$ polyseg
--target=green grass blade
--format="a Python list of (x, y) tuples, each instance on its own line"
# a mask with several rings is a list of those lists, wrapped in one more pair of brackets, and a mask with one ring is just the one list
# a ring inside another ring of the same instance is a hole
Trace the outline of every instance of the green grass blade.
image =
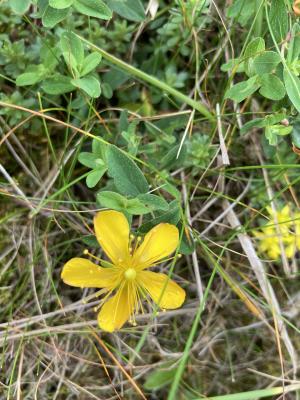
[(250, 400), (256, 400), (262, 398), (278, 395), (289, 392), (299, 390), (300, 388), (300, 384), (294, 384), (284, 387), (277, 387), (251, 391), (225, 395), (210, 397), (206, 397), (196, 398), (192, 400)]

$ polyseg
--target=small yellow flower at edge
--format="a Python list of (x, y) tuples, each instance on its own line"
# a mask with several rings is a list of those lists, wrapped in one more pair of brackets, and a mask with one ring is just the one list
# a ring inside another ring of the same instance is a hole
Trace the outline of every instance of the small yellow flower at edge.
[(84, 288), (105, 288), (107, 292), (102, 302), (102, 307), (98, 315), (98, 322), (101, 329), (110, 332), (120, 329), (128, 320), (135, 321), (134, 317), (140, 308), (143, 312), (142, 298), (150, 296), (154, 302), (164, 309), (175, 309), (180, 307), (185, 299), (185, 291), (176, 283), (168, 278), (165, 274), (152, 272), (146, 270), (174, 252), (178, 245), (179, 239), (178, 229), (173, 225), (166, 223), (161, 223), (150, 230), (146, 235), (142, 243), (134, 251), (130, 247), (130, 229), (127, 219), (122, 213), (111, 210), (98, 212), (94, 218), (94, 225), (97, 240), (112, 263), (111, 267), (103, 268), (84, 258), (73, 258), (64, 265), (61, 276), (64, 283), (72, 286)]

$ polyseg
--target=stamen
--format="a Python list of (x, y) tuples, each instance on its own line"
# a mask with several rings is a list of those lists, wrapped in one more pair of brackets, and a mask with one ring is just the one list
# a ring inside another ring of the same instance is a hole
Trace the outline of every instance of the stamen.
[(87, 250), (89, 249), (85, 249), (83, 252), (84, 255), (87, 255), (101, 262), (105, 261), (95, 256), (91, 253)]

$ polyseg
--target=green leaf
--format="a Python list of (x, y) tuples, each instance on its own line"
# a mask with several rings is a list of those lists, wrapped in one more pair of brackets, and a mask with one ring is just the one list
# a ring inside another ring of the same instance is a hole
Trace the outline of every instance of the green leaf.
[(177, 224), (180, 219), (181, 214), (180, 211), (180, 204), (176, 199), (169, 204), (169, 210), (165, 212), (161, 213), (160, 213), (154, 218), (142, 224), (139, 229), (139, 233), (143, 234), (147, 232), (156, 225), (163, 222), (169, 223), (174, 225), (178, 225)]
[(252, 76), (256, 74), (253, 68), (253, 60), (255, 56), (265, 51), (265, 43), (263, 38), (259, 37), (258, 37), (254, 39), (247, 45), (243, 56), (245, 67), (245, 71), (248, 76)]
[(110, 175), (114, 180), (115, 185), (119, 192), (125, 195), (135, 197), (143, 193), (148, 193), (149, 188), (148, 184), (142, 172), (132, 159), (131, 159), (114, 145), (110, 145), (107, 150), (107, 156), (108, 170)]
[(102, 177), (106, 171), (108, 169), (105, 167), (101, 167), (103, 168), (96, 169), (90, 172), (86, 178), (86, 183), (88, 188), (92, 188), (95, 187)]
[[(187, 236), (186, 232), (187, 231), (183, 230), (183, 234), (182, 239), (180, 243), (179, 249), (179, 253), (186, 255), (188, 255), (192, 254), (195, 249), (195, 245), (194, 240), (191, 236)], [(182, 227), (182, 226), (181, 222), (178, 227), (179, 231), (181, 231)]]
[(274, 36), (277, 42), (279, 43), (285, 40), (288, 34), (289, 24), (288, 9), (286, 5), (285, 0), (272, 0), (270, 3), (270, 10), (269, 15), (270, 25)]
[(57, 9), (64, 9), (69, 7), (73, 4), (73, 0), (49, 0), (49, 6), (50, 6)]
[(265, 97), (272, 100), (279, 100), (283, 98), (285, 96), (286, 92), (285, 88), (283, 84), (279, 78), (275, 75), (271, 74), (265, 74), (260, 77), (260, 79), (261, 87), (259, 91), (260, 94)]
[(147, 207), (137, 198), (133, 199), (131, 199), (127, 200), (127, 204), (126, 209), (127, 212), (133, 215), (139, 215), (148, 214), (151, 210)]
[(293, 127), (292, 136), (292, 141), (295, 146), (299, 148), (300, 148), (300, 121), (297, 121), (293, 124), (292, 129)]
[(95, 235), (89, 235), (82, 237), (82, 242), (88, 246), (90, 248), (94, 248), (99, 249), (99, 244), (97, 240)]
[(138, 22), (142, 22), (145, 18), (145, 12), (142, 4), (140, 0), (107, 0), (107, 3), (110, 8), (119, 15), (124, 18), (133, 21)]
[(20, 14), (21, 15), (25, 13), (26, 13), (30, 6), (31, 2), (31, 0), (10, 0), (9, 4), (11, 8), (16, 14)]
[(93, 76), (89, 75), (90, 76), (86, 76), (79, 79), (72, 79), (71, 82), (76, 87), (81, 89), (87, 93), (90, 97), (95, 98), (99, 97), (101, 93), (101, 90), (99, 80)]
[(169, 208), (169, 206), (166, 200), (159, 196), (152, 194), (147, 194), (139, 194), (137, 198), (152, 211), (159, 210), (167, 211)]
[(105, 166), (105, 162), (100, 158), (98, 154), (96, 154), (88, 152), (81, 152), (78, 157), (78, 161), (85, 166), (92, 169), (97, 169), (102, 167)]
[(92, 142), (92, 152), (100, 158), (102, 159), (105, 164), (106, 162), (106, 155), (107, 145), (105, 144), (101, 141), (95, 138), (94, 138)]
[(110, 191), (101, 191), (96, 194), (97, 201), (101, 206), (116, 210), (121, 210), (125, 209), (127, 202), (127, 201), (126, 197), (125, 197), (120, 194)]
[(253, 67), (256, 74), (260, 75), (273, 72), (273, 71), (281, 61), (279, 54), (273, 51), (266, 51), (256, 56), (253, 61)]
[(67, 64), (72, 66), (70, 67), (75, 68), (79, 69), (81, 66), (84, 60), (84, 50), (83, 45), (81, 41), (74, 33), (70, 32), (64, 32), (61, 37), (60, 42), (60, 44), (64, 58)]
[(110, 208), (115, 210), (122, 211), (128, 213), (132, 215), (140, 215), (149, 213), (150, 209), (143, 204), (138, 198), (132, 199), (128, 199), (124, 196), (118, 193), (110, 191), (102, 191), (97, 193), (97, 202), (104, 207)]
[(278, 136), (284, 136), (290, 134), (293, 128), (292, 127), (292, 126), (276, 125), (270, 125), (265, 128), (265, 135), (268, 140), (270, 145), (276, 145), (278, 141), (277, 135)]
[(160, 389), (172, 382), (173, 379), (176, 372), (176, 368), (172, 368), (172, 364), (170, 363), (166, 363), (166, 365), (159, 368), (155, 370), (148, 375), (144, 384), (144, 388), (148, 391), (151, 391)]
[(171, 169), (182, 165), (187, 155), (187, 148), (185, 144), (182, 145), (180, 152), (178, 157), (177, 157), (179, 149), (180, 149), (180, 144), (177, 144), (168, 151), (166, 155), (162, 158), (160, 166), (161, 169)]
[(226, 72), (233, 70), (238, 73), (243, 72), (244, 72), (244, 62), (239, 59), (240, 58), (236, 58), (228, 61), (228, 62), (221, 65), (221, 71)]
[(28, 68), (28, 72), (19, 75), (16, 80), (16, 85), (18, 86), (22, 86), (33, 85), (38, 82), (40, 82), (43, 78), (46, 71), (43, 65), (38, 65), (36, 66), (32, 66)]
[(101, 87), (102, 87), (103, 96), (108, 99), (111, 99), (113, 95), (113, 92), (111, 87), (108, 83), (104, 82)]
[(260, 84), (259, 84), (256, 76), (255, 76), (245, 81), (236, 84), (229, 89), (225, 94), (225, 98), (229, 98), (237, 102), (238, 103), (242, 101), (254, 93), (260, 86)]
[(293, 61), (297, 60), (300, 54), (300, 25), (296, 22), (293, 26), (292, 31), (291, 38), (290, 42), (288, 46), (288, 52), (287, 59), (288, 63), (292, 63)]
[(256, 7), (255, 0), (235, 0), (231, 6), (228, 9), (227, 13), (228, 17), (233, 18), (237, 18), (239, 22), (243, 27), (254, 13), (256, 9)]
[(259, 127), (257, 128), (263, 127), (266, 125), (265, 120), (262, 118), (258, 118), (251, 120), (244, 124), (240, 130), (240, 132), (242, 135), (246, 133), (254, 127)]
[(43, 11), (42, 20), (43, 26), (48, 28), (52, 28), (57, 24), (66, 18), (67, 15), (69, 10), (68, 8), (64, 9), (56, 9), (49, 6), (46, 6), (44, 13)]
[(90, 54), (83, 60), (81, 71), (80, 69), (80, 76), (82, 76), (86, 75), (95, 69), (99, 63), (100, 63), (102, 58), (101, 54), (95, 52)]
[(61, 75), (57, 75), (47, 79), (46, 79), (42, 85), (43, 90), (48, 94), (54, 95), (58, 95), (70, 92), (74, 90), (74, 86), (71, 83), (71, 78), (66, 76)]
[(298, 77), (292, 72), (290, 70), (284, 69), (283, 74), (285, 87), (289, 98), (294, 106), (297, 110), (299, 113), (300, 111), (300, 81)]
[(111, 19), (112, 15), (111, 11), (102, 0), (74, 0), (73, 6), (74, 6), (77, 11), (88, 16), (90, 16), (102, 19), (107, 20)]
[(286, 118), (286, 114), (284, 113), (278, 113), (274, 114), (270, 114), (263, 118), (259, 118), (251, 120), (244, 124), (240, 131), (242, 133), (240, 134), (245, 134), (247, 132), (253, 127), (261, 128), (264, 127), (276, 124)]

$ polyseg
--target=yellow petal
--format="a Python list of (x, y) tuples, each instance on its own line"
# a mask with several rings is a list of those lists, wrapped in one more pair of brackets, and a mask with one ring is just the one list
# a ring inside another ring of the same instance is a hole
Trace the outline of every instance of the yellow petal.
[(143, 269), (149, 267), (158, 261), (168, 256), (173, 253), (178, 245), (179, 239), (179, 233), (177, 227), (173, 225), (166, 223), (161, 223), (150, 230), (146, 235), (142, 243), (135, 252), (133, 256), (133, 266), (139, 269)]
[[(180, 307), (183, 303), (185, 299), (185, 291), (176, 283), (172, 280), (169, 279), (167, 275), (159, 273), (148, 271), (139, 272), (138, 281), (141, 285), (152, 298), (157, 305), (159, 303), (159, 308), (171, 309), (175, 309)], [(165, 287), (166, 280), (167, 282)]]
[(127, 284), (121, 287), (114, 296), (109, 299), (102, 307), (98, 315), (98, 323), (101, 329), (108, 332), (112, 332), (121, 328), (134, 312), (135, 304), (133, 291), (129, 289)]
[(98, 266), (92, 262), (86, 259), (82, 258), (73, 258), (64, 265), (61, 275), (62, 280), (67, 284), (72, 286), (86, 288), (92, 287), (97, 288), (111, 288), (118, 284), (118, 273), (111, 268), (103, 268)]
[(94, 218), (94, 224), (96, 236), (99, 243), (106, 254), (115, 265), (128, 262), (129, 256), (129, 224), (123, 213), (111, 210), (98, 212)]

